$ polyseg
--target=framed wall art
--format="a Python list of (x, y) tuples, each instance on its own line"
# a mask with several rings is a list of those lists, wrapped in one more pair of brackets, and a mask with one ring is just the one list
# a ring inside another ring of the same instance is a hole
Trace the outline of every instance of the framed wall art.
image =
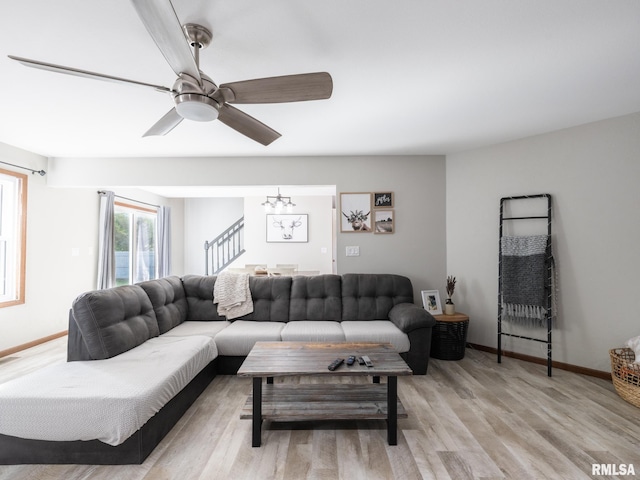
[(374, 221), (374, 233), (379, 234), (389, 234), (394, 233), (394, 210), (388, 209), (379, 209), (373, 211)]
[(308, 214), (266, 214), (266, 239), (267, 243), (301, 243), (308, 242)]
[(367, 232), (372, 232), (372, 193), (340, 193), (340, 212), (341, 226), (340, 231), (344, 233)]
[(441, 314), (443, 313), (439, 294), (439, 290), (425, 290), (421, 292), (423, 304), (424, 309), (427, 310), (430, 314), (435, 315)]
[(377, 192), (373, 194), (373, 208), (394, 208), (393, 196), (393, 192)]

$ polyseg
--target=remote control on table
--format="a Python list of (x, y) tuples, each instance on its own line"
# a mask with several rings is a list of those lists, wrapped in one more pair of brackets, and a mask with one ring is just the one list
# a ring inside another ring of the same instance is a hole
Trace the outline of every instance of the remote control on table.
[(368, 356), (362, 356), (362, 358), (364, 362), (367, 367), (373, 367), (373, 363), (371, 361)]
[(349, 366), (353, 365), (355, 361), (356, 357), (352, 355), (351, 357), (350, 355), (346, 361), (346, 364)]
[(344, 361), (344, 359), (340, 358), (339, 358), (335, 360), (328, 366), (328, 370), (333, 371), (341, 365)]
[(358, 361), (359, 365), (365, 365), (365, 362), (363, 358), (362, 357), (358, 357)]

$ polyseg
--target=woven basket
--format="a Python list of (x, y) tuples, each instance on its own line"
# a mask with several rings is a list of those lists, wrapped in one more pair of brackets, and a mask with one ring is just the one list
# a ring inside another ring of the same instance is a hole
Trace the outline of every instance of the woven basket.
[(432, 338), (430, 356), (437, 359), (446, 360), (459, 360), (464, 359), (469, 319), (461, 321), (436, 321), (436, 325), (432, 329)]
[(609, 350), (612, 370), (612, 378), (613, 384), (619, 396), (636, 407), (640, 407), (640, 364), (634, 363), (635, 355), (633, 351), (629, 348), (618, 348)]

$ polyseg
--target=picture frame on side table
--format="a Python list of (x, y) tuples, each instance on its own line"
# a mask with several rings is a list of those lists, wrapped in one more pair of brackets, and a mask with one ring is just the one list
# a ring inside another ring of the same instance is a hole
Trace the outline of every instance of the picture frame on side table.
[(266, 214), (266, 243), (304, 243), (308, 242), (308, 214)]
[(372, 232), (372, 193), (359, 192), (357, 193), (340, 193), (340, 229), (341, 233), (359, 233)]
[(373, 195), (373, 208), (385, 208), (389, 209), (394, 207), (393, 192), (375, 192)]
[(423, 304), (424, 309), (428, 311), (431, 315), (439, 315), (443, 313), (440, 299), (439, 290), (422, 290), (421, 293)]
[(378, 210), (374, 210), (373, 214), (374, 216), (374, 234), (393, 234), (395, 230), (395, 225), (394, 210), (390, 209), (380, 209)]

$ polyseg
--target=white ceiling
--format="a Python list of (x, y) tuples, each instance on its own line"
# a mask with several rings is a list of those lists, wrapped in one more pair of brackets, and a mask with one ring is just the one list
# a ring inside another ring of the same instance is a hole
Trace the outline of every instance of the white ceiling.
[(406, 0), (399, 2), (375, 0), (243, 0), (173, 0), (180, 21), (202, 23), (214, 32), (213, 44), (201, 55), (201, 69), (217, 83), (304, 72), (327, 71), (333, 76), (334, 92), (330, 100), (276, 105), (244, 105), (240, 108), (284, 135), (267, 148), (248, 139), (218, 122), (208, 123), (184, 122), (165, 137), (140, 138), (143, 133), (173, 106), (170, 96), (150, 90), (27, 68), (7, 58), (9, 54), (171, 87), (175, 78), (128, 1), (80, 0), (0, 0), (0, 89), (4, 96), (0, 112), (0, 141), (47, 156), (251, 156), (445, 154), (640, 111), (640, 2), (636, 0)]

